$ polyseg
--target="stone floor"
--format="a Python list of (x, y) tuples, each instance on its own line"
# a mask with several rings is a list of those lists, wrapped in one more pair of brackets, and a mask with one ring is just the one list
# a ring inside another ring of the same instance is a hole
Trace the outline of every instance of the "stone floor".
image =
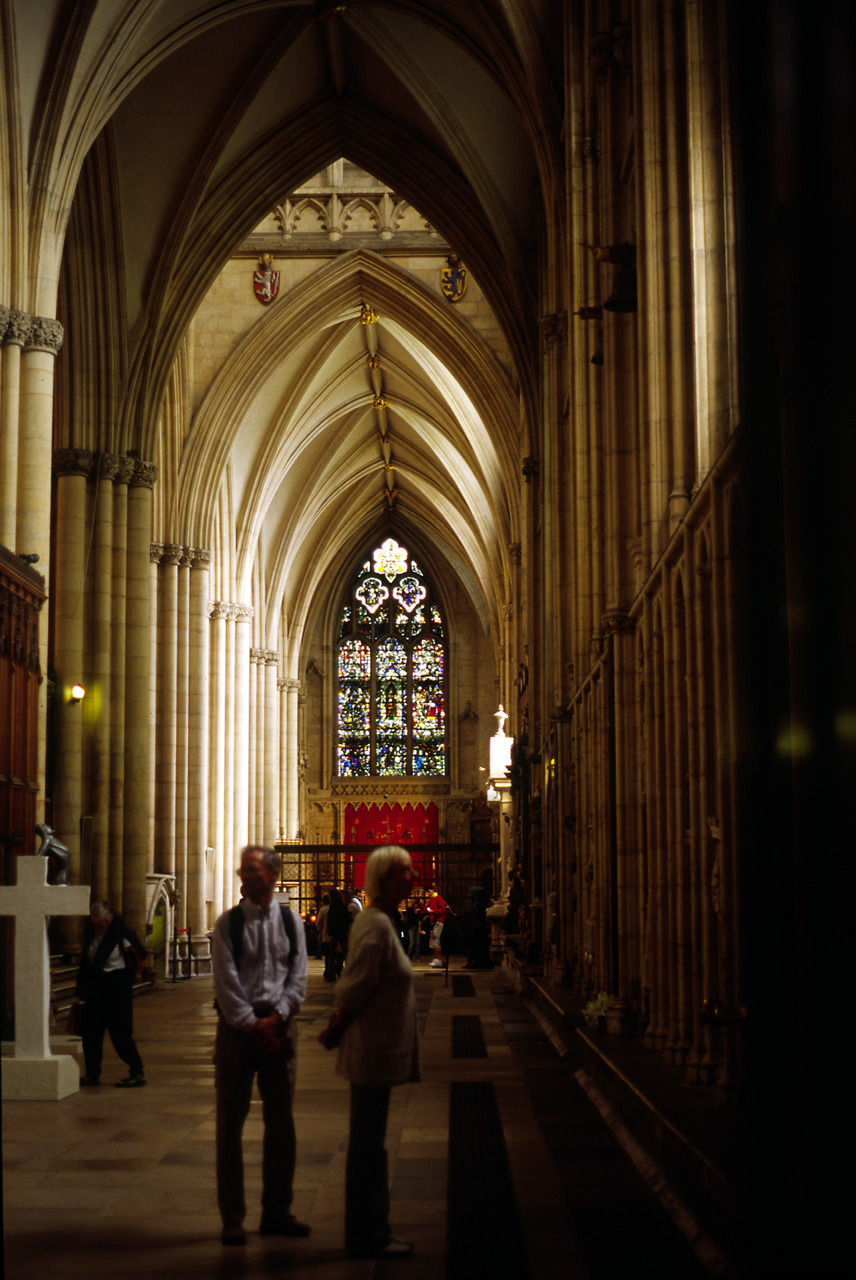
[[(254, 1209), (248, 1214), (249, 1242), (243, 1250), (220, 1245), (214, 1181), (213, 1012), (210, 978), (165, 985), (135, 1003), (135, 1032), (150, 1081), (144, 1090), (124, 1091), (112, 1087), (125, 1071), (107, 1044), (102, 1085), (57, 1102), (7, 1102), (3, 1108), (5, 1273), (8, 1280), (78, 1280), (85, 1275), (193, 1280), (200, 1277), (293, 1274), (303, 1280), (358, 1280), (404, 1273), (412, 1280), (451, 1280), (480, 1273), (472, 1258), (483, 1260), (482, 1274), (603, 1280), (631, 1273), (646, 1259), (661, 1280), (687, 1280), (707, 1274), (622, 1153), (543, 1032), (497, 972), (473, 972), (472, 995), (454, 994), (455, 960), (450, 975), (417, 965), (416, 980), (422, 1035), (423, 1083), (394, 1090), (388, 1134), (394, 1231), (416, 1242), (415, 1255), (404, 1262), (352, 1260), (343, 1251), (343, 1194), (349, 1087), (334, 1074), (334, 1058), (316, 1043), (333, 1001), (319, 962), (312, 960), (308, 999), (302, 1011), (295, 1110), (298, 1142), (294, 1211), (313, 1226), (308, 1240), (260, 1239)], [(468, 1082), (489, 1097), (499, 1121), (487, 1143), (465, 1132), (449, 1134), (450, 1095), (466, 1103)], [(248, 1205), (259, 1203), (260, 1103), (255, 1101), (244, 1133)], [(453, 1020), (463, 1017), (474, 1036), (453, 1042)]]

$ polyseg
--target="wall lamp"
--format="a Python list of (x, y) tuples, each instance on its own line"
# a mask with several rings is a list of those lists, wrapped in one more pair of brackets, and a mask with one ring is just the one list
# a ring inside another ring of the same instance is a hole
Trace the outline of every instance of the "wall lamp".
[(84, 686), (76, 682), (72, 688), (70, 701), (75, 702), (80, 702), (85, 696), (86, 691)]

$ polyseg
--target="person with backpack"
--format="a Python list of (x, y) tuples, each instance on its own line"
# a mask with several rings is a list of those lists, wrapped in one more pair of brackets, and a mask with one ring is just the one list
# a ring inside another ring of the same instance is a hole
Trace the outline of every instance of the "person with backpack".
[(279, 855), (262, 846), (247, 846), (241, 854), (239, 874), (243, 892), (241, 903), (219, 916), (213, 932), (212, 954), (218, 1022), (215, 1041), (216, 1151), (218, 1202), (223, 1226), (221, 1240), (226, 1245), (246, 1244), (242, 1146), (243, 1125), (249, 1111), (254, 1077), (263, 1103), (263, 1184), (260, 1235), (306, 1237), (311, 1229), (291, 1214), (295, 1160), (295, 1135), (292, 1110), (295, 1082), (296, 1027), (294, 1017), (306, 997), (308, 965), (304, 930), (298, 913), (274, 903), (274, 890), (279, 874)]

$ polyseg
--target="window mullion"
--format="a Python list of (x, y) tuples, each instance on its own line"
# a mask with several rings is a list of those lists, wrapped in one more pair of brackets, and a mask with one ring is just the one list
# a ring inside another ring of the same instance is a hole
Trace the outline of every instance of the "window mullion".
[(370, 748), (370, 775), (375, 776), (377, 772), (377, 754), (376, 750), (377, 732), (377, 705), (376, 696), (377, 692), (376, 661), (376, 639), (371, 642), (371, 656), (369, 694), (369, 726)]
[(412, 642), (406, 646), (406, 700), (407, 736), (406, 766), (408, 776), (413, 776), (413, 720), (412, 709), (413, 705), (412, 696), (413, 669), (412, 664)]

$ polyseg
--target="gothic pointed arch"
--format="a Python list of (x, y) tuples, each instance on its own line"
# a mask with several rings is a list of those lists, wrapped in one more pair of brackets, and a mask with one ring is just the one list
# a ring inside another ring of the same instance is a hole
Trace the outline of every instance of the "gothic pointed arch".
[(361, 564), (341, 607), (336, 645), (337, 775), (341, 777), (445, 777), (448, 763), (447, 742), (446, 687), (448, 648), (444, 618), (430, 583), (413, 554), (391, 534), (375, 545)]

